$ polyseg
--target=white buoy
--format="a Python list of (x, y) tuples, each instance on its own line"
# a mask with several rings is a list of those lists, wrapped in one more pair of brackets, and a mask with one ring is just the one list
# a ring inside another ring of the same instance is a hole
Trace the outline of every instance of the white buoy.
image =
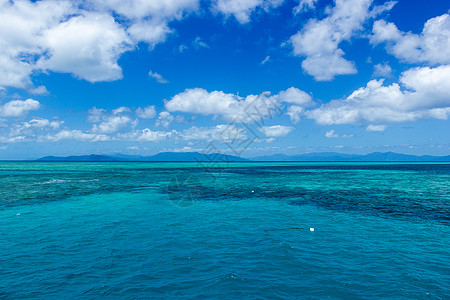
[(20, 216), (22, 214), (18, 213), (17, 212), (16, 216)]
[(316, 229), (312, 228), (309, 228), (310, 231), (314, 231)]
[(254, 193), (253, 189), (251, 192)]

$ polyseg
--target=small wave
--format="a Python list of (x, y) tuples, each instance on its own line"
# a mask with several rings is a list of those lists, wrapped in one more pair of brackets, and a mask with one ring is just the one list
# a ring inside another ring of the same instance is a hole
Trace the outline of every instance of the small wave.
[(59, 179), (53, 179), (46, 181), (37, 183), (40, 184), (50, 184), (65, 183), (72, 182), (81, 183), (92, 182), (96, 182), (100, 180), (98, 179), (85, 179), (77, 180)]
[(48, 184), (61, 183), (70, 182), (71, 180), (55, 179), (51, 179), (51, 180), (39, 183), (37, 184)]

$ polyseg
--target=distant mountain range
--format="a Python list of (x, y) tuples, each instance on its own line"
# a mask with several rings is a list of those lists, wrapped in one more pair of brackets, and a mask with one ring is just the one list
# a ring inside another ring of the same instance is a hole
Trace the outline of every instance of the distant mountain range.
[(204, 162), (209, 161), (234, 162), (257, 161), (288, 161), (345, 162), (438, 162), (450, 162), (450, 156), (428, 156), (430, 155), (419, 156), (402, 154), (391, 152), (376, 152), (365, 155), (349, 154), (344, 154), (331, 152), (319, 153), (313, 153), (294, 155), (274, 154), (276, 155), (254, 157), (250, 159), (243, 158), (236, 156), (220, 154), (204, 154), (196, 152), (164, 152), (151, 156), (125, 155), (121, 154), (111, 155), (93, 155), (71, 156), (64, 157), (48, 156), (37, 159), (36, 161), (82, 162), (128, 162), (132, 161), (153, 162), (159, 161), (164, 162), (169, 161), (176, 162), (187, 161), (185, 162), (198, 161)]
[(180, 162), (184, 161), (188, 162), (193, 161), (201, 162), (210, 161), (235, 162), (250, 161), (247, 159), (236, 156), (220, 154), (203, 154), (196, 152), (163, 152), (152, 156), (125, 155), (121, 154), (113, 155), (93, 155), (71, 156), (64, 157), (48, 156), (37, 159), (37, 161), (48, 161), (81, 162), (129, 162), (133, 161), (150, 162), (154, 162), (158, 161), (163, 162)]
[(450, 162), (450, 156), (428, 156), (430, 155), (419, 156), (402, 154), (391, 152), (376, 152), (365, 155), (351, 154), (345, 154), (330, 152), (326, 152), (322, 153), (313, 153), (294, 155), (274, 154), (276, 155), (254, 157), (252, 160), (257, 161), (299, 161), (336, 162), (387, 162)]

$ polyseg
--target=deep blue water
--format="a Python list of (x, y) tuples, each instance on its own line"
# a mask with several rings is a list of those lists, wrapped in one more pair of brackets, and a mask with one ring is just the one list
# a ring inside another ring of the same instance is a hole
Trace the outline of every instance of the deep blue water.
[(305, 299), (450, 299), (450, 164), (346, 163), (232, 163), (228, 164), (164, 163), (0, 163), (0, 299), (33, 298), (112, 298), (135, 299), (140, 298)]

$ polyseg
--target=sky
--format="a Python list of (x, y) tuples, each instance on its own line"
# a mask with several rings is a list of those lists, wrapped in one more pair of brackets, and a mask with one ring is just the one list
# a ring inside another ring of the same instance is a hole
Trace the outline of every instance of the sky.
[(450, 6), (447, 0), (400, 0), (396, 1), (370, 0), (146, 0), (13, 1), (0, 0), (0, 160), (31, 159), (49, 155), (59, 156), (93, 154), (110, 154), (151, 155), (164, 151), (212, 153), (216, 152), (247, 157), (280, 153), (293, 154), (316, 152), (331, 152), (363, 154), (389, 151), (419, 155), (450, 155)]

